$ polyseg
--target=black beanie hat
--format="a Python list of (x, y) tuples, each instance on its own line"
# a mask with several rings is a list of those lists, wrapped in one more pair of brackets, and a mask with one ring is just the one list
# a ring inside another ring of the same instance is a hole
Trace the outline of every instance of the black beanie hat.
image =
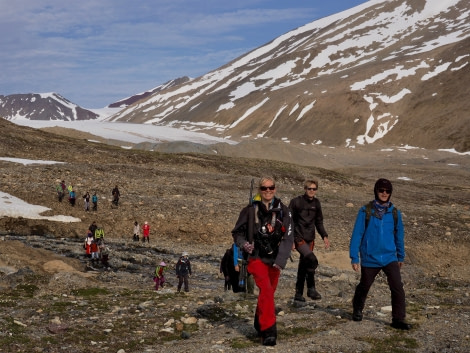
[(388, 198), (387, 201), (389, 201), (393, 190), (392, 183), (387, 179), (382, 178), (377, 180), (374, 187), (374, 191), (375, 199), (378, 200), (379, 200), (378, 195), (378, 189), (382, 189), (381, 188), (385, 189), (390, 190), (390, 193)]

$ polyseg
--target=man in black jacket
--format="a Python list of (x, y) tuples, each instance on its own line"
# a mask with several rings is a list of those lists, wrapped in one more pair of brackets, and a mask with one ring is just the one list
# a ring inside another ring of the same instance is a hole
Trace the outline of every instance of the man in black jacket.
[(183, 252), (182, 256), (180, 258), (177, 263), (175, 268), (176, 270), (176, 274), (179, 281), (178, 284), (177, 291), (180, 292), (184, 282), (184, 290), (185, 292), (189, 292), (189, 283), (188, 279), (191, 274), (192, 274), (191, 265), (189, 258), (189, 254), (187, 252)]
[(307, 296), (314, 300), (318, 300), (322, 297), (315, 288), (314, 274), (319, 262), (313, 252), (315, 235), (315, 227), (325, 243), (325, 248), (329, 247), (328, 235), (323, 225), (323, 216), (320, 202), (315, 196), (318, 189), (318, 180), (306, 180), (304, 183), (305, 194), (291, 200), (289, 206), (292, 216), (294, 228), (294, 234), (295, 248), (300, 254), (296, 285), (296, 291), (294, 300), (304, 302), (303, 292), (305, 281), (307, 282)]

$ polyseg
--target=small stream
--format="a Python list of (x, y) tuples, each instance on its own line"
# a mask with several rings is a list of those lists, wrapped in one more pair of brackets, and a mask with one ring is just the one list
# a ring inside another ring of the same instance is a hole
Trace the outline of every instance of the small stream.
[[(180, 254), (174, 254), (156, 247), (151, 247), (135, 242), (127, 243), (123, 241), (105, 240), (110, 249), (109, 260), (110, 268), (106, 268), (100, 264), (93, 267), (94, 270), (103, 271), (125, 272), (147, 276), (151, 279), (156, 264), (163, 260), (169, 265), (167, 277), (174, 286), (177, 282), (174, 274), (174, 265), (178, 261)], [(4, 240), (17, 240), (30, 247), (50, 251), (58, 255), (79, 260), (84, 266), (84, 270), (90, 264), (90, 260), (85, 254), (82, 240), (66, 238), (57, 238), (53, 236), (22, 235), (12, 234), (3, 234)], [(193, 274), (190, 281), (197, 283), (198, 288), (205, 289), (213, 289), (217, 290), (223, 287), (223, 280), (216, 278), (214, 274), (218, 272), (220, 261), (223, 254), (219, 256), (199, 256), (195, 255), (191, 256), (191, 261), (193, 268)], [(206, 268), (213, 268), (215, 272), (209, 273), (206, 271), (197, 271), (197, 267), (202, 265)]]

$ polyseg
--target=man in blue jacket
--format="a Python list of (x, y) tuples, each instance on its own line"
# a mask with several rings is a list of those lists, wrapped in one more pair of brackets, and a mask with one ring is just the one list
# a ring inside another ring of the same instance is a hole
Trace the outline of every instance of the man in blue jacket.
[(405, 322), (405, 294), (400, 272), (405, 257), (404, 236), (404, 229), (400, 210), (394, 210), (394, 206), (390, 201), (393, 189), (390, 181), (386, 179), (378, 179), (374, 188), (375, 200), (361, 208), (358, 213), (350, 242), (350, 257), (353, 270), (357, 272), (361, 268), (361, 276), (360, 281), (356, 288), (353, 300), (353, 313), (352, 320), (361, 321), (363, 317), (363, 310), (368, 292), (377, 275), (381, 271), (385, 272), (391, 293), (392, 309), (392, 321), (391, 326), (396, 329), (407, 330), (411, 329), (411, 325)]

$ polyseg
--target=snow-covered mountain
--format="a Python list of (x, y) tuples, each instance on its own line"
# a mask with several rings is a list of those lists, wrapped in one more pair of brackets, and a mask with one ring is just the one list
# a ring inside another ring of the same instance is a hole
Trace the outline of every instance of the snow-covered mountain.
[(0, 95), (0, 116), (8, 120), (18, 120), (22, 119), (33, 120), (58, 120), (71, 121), (96, 119), (101, 116), (97, 113), (83, 108), (73, 103), (56, 93), (42, 93), (40, 94), (30, 93), (28, 94), (16, 94), (5, 96)]
[(461, 152), (470, 151), (470, 106), (468, 82), (470, 77), (470, 2), (465, 0), (371, 0), (354, 8), (313, 22), (287, 33), (223, 66), (196, 79), (185, 77), (170, 81), (155, 88), (118, 101), (101, 110), (88, 110), (80, 107), (57, 94), (19, 94), (0, 97), (0, 116), (10, 120), (26, 119), (75, 121), (92, 119), (113, 122), (128, 122), (160, 125), (207, 133), (217, 137), (238, 141), (268, 137), (293, 143), (333, 146), (353, 146), (366, 144), (407, 145), (435, 149), (454, 149)]
[(302, 144), (324, 144), (330, 146), (350, 146), (380, 142), (397, 145), (404, 144), (428, 148), (454, 148), (460, 151), (470, 151), (470, 102), (468, 98), (470, 74), (470, 2), (466, 0), (372, 0), (352, 9), (315, 21), (281, 36), (218, 69), (179, 85), (159, 91), (133, 104), (111, 117), (109, 121), (133, 122), (172, 126), (239, 140), (253, 138), (269, 137)]

